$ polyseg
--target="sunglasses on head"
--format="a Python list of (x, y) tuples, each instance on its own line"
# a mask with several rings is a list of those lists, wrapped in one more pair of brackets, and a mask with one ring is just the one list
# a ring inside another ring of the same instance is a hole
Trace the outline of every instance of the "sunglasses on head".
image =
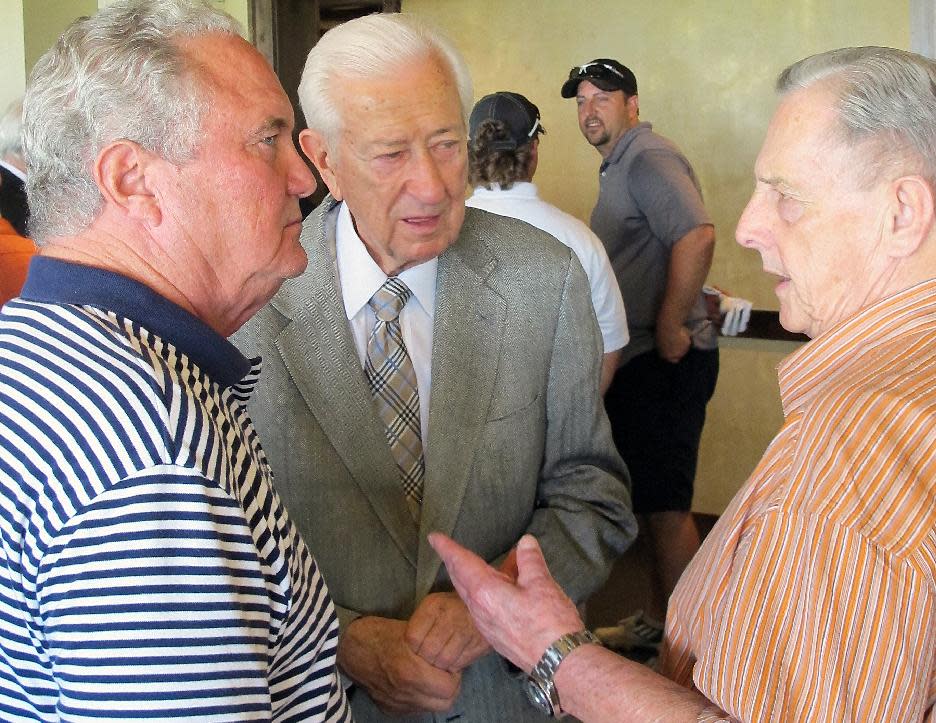
[[(624, 79), (624, 75), (617, 69), (605, 63), (597, 62), (592, 62), (573, 67), (569, 73), (569, 78), (572, 79), (580, 76), (593, 75), (602, 75), (608, 72), (612, 73), (622, 79)], [(597, 72), (589, 68), (598, 68)]]

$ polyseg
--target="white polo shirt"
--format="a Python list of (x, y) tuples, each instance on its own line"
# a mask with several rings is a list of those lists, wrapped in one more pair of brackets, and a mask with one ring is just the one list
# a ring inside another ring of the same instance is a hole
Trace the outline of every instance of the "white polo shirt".
[(589, 280), (593, 305), (602, 336), (605, 353), (620, 349), (628, 343), (629, 335), (625, 310), (620, 289), (606, 252), (599, 238), (580, 220), (539, 198), (535, 183), (519, 182), (504, 190), (494, 183), (492, 189), (477, 187), (465, 205), (500, 215), (522, 220), (548, 233), (573, 250), (583, 267)]

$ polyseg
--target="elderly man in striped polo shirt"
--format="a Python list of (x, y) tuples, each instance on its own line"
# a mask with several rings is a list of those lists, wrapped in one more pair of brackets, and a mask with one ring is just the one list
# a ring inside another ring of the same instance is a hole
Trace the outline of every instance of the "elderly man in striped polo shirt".
[(267, 62), (237, 34), (236, 23), (201, 0), (117, 0), (94, 17), (77, 20), (35, 66), (26, 96), (25, 131), (32, 233), (41, 246), (20, 296), (0, 313), (0, 720), (350, 721), (348, 704), (336, 671), (337, 618), (315, 562), (279, 500), (245, 405), (260, 371), (225, 339), (303, 267), (298, 199), (314, 190), (314, 180), (292, 144), (293, 109)]
[(848, 48), (810, 57), (784, 70), (777, 84), (781, 99), (755, 167), (756, 188), (736, 230), (740, 244), (760, 251), (766, 271), (777, 276), (782, 325), (814, 339), (783, 362), (778, 371), (786, 423), (684, 574), (670, 602), (660, 675), (591, 644), (574, 609), (552, 583), (533, 539), (520, 542), (516, 582), (484, 566), (472, 554), (439, 535), (432, 538), (485, 637), (531, 675), (531, 685), (554, 707), (588, 721), (704, 720), (777, 721), (933, 721), (936, 711), (936, 272), (936, 62), (888, 48)]

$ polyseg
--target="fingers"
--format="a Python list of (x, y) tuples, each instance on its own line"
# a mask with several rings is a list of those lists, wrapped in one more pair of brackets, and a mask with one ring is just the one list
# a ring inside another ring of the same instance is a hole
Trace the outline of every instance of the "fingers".
[(685, 326), (679, 325), (668, 327), (658, 326), (656, 332), (657, 351), (661, 358), (671, 363), (676, 363), (682, 359), (688, 351), (691, 345), (691, 337), (688, 330)]
[[(414, 653), (420, 654), (420, 650), (436, 623), (439, 614), (437, 608), (425, 602), (432, 596), (429, 596), (419, 605), (410, 618), (406, 625), (405, 638), (406, 642)], [(425, 647), (431, 648), (431, 643)]]
[(358, 619), (349, 625), (339, 643), (338, 656), (341, 669), (358, 684), (362, 686), (382, 709), (399, 714), (426, 711), (445, 711), (452, 707), (460, 689), (461, 674), (438, 669), (413, 653), (404, 640), (406, 623), (398, 620), (366, 616)]
[(434, 593), (423, 599), (408, 623), (405, 638), (412, 651), (434, 666), (452, 672), (459, 671), (490, 651), (490, 647), (477, 630), (465, 604), (456, 593)]
[[(396, 715), (404, 715), (422, 712), (443, 712), (452, 708), (460, 692), (461, 674), (437, 670), (414, 655), (414, 661), (420, 661), (425, 668), (421, 669), (417, 663), (409, 667), (410, 679), (399, 678), (386, 687), (372, 688), (368, 692), (381, 710)], [(440, 673), (445, 677), (434, 680)]]
[(745, 331), (751, 314), (751, 302), (744, 299), (732, 297), (725, 297), (722, 302), (722, 308), (725, 314), (721, 329), (722, 334), (728, 336), (734, 336)]
[(750, 318), (752, 308), (752, 304), (749, 300), (740, 299), (739, 301), (743, 302), (738, 327), (738, 333), (742, 333), (747, 330), (748, 323)]
[(434, 666), (447, 670), (453, 670), (455, 662), (477, 633), (464, 604), (455, 593), (435, 593), (424, 598), (408, 622), (405, 638), (412, 651)]
[(428, 535), (428, 540), (435, 551), (439, 554), (460, 597), (467, 602), (471, 597), (473, 592), (484, 582), (496, 578), (509, 581), (507, 576), (494, 570), (484, 560), (441, 533), (433, 532)]

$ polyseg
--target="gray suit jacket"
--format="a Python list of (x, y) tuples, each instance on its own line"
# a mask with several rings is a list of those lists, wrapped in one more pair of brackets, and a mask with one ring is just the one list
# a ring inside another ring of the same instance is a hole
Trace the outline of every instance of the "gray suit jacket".
[[(365, 613), (406, 620), (428, 592), (452, 589), (439, 560), (427, 543), (427, 532), (440, 530), (492, 562), (504, 556), (525, 531), (537, 535), (555, 578), (574, 599), (582, 600), (604, 582), (613, 562), (635, 536), (625, 468), (615, 450), (598, 391), (601, 344), (584, 272), (572, 253), (552, 237), (524, 223), (469, 208), (458, 240), (439, 257), (423, 506), (418, 526), (401, 493), (398, 473), (374, 408), (346, 317), (337, 278), (334, 239), (337, 205), (330, 196), (305, 222), (301, 239), (310, 259), (304, 275), (286, 282), (273, 299), (234, 338), (248, 355), (262, 354), (265, 370), (249, 407), (275, 475), (275, 484), (316, 558), (336, 603), (342, 625)], [(504, 661), (492, 653), (464, 671), (460, 699), (449, 714), (408, 719), (473, 722), (543, 720), (523, 698), (519, 683), (507, 673)], [(351, 694), (358, 722), (394, 720), (382, 715), (362, 689)]]

